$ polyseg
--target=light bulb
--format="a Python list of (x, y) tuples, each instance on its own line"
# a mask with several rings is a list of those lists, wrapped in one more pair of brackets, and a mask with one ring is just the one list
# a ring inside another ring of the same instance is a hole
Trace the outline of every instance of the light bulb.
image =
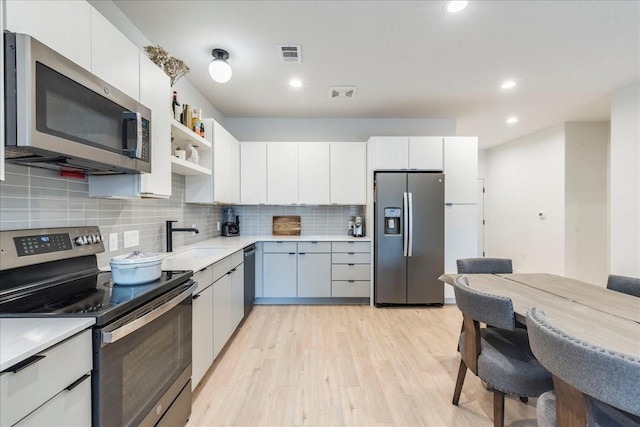
[(449, 13), (456, 13), (466, 8), (468, 4), (468, 1), (464, 0), (460, 1), (449, 1), (446, 8)]
[(209, 74), (213, 80), (219, 83), (225, 83), (229, 81), (232, 76), (232, 69), (230, 65), (223, 59), (214, 59), (209, 65)]
[(291, 79), (289, 83), (291, 87), (298, 88), (302, 87), (303, 84), (301, 80), (299, 79)]
[(518, 118), (514, 116), (510, 116), (512, 117), (507, 118), (506, 123), (509, 124), (514, 124), (518, 122)]
[(511, 80), (510, 80), (503, 82), (500, 87), (504, 90), (512, 88), (516, 86), (516, 82)]

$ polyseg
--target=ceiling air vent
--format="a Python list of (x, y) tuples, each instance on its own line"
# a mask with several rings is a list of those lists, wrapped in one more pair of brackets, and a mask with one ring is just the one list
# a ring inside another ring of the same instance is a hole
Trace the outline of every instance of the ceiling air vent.
[(279, 45), (279, 49), (283, 62), (292, 63), (301, 63), (301, 45)]
[(350, 99), (354, 98), (356, 91), (356, 86), (334, 86), (330, 88), (330, 99)]

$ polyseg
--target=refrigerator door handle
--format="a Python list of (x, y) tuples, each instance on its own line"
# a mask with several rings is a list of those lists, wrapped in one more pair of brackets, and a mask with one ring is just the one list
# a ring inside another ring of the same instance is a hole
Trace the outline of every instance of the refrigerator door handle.
[(412, 194), (410, 191), (408, 194), (408, 219), (409, 223), (408, 234), (408, 256), (410, 257), (412, 256), (413, 238), (413, 205)]
[(404, 191), (403, 196), (403, 228), (404, 226), (403, 233), (403, 256), (406, 257), (408, 256), (408, 249), (409, 229), (408, 206), (408, 193)]

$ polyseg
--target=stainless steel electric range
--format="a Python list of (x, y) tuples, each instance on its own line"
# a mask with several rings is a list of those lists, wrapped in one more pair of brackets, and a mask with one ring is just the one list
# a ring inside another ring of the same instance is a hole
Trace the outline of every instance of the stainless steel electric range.
[(192, 271), (163, 271), (161, 278), (153, 282), (134, 286), (123, 286), (112, 283), (111, 273), (98, 270), (96, 254), (105, 251), (99, 227), (84, 227), (58, 228), (5, 231), (0, 232), (1, 259), (0, 266), (0, 317), (94, 317), (96, 322), (93, 331), (92, 410), (93, 427), (128, 426), (185, 425), (191, 410), (192, 310), (192, 293), (196, 286), (191, 279)]

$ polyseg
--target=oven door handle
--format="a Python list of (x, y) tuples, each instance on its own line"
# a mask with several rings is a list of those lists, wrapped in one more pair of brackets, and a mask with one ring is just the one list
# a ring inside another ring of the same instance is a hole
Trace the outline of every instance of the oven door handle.
[(186, 290), (167, 302), (141, 317), (114, 330), (109, 332), (103, 331), (101, 339), (102, 344), (111, 344), (123, 338), (150, 323), (170, 310), (178, 305), (189, 297), (197, 289), (197, 283), (195, 283)]

